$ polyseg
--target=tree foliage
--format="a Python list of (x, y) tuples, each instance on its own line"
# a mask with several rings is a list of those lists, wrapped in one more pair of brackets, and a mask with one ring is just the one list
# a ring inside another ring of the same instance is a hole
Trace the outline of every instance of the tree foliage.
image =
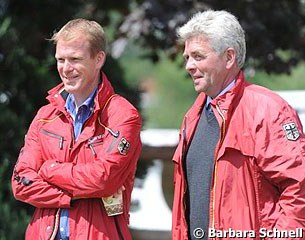
[(246, 33), (248, 65), (270, 72), (279, 73), (287, 73), (299, 62), (305, 58), (305, 5), (304, 1), (294, 0), (280, 0), (276, 1), (266, 0), (238, 0), (234, 1), (212, 0), (206, 0), (202, 1), (194, 0), (145, 0), (138, 6), (136, 10), (130, 13), (123, 21), (117, 35), (117, 45), (122, 44), (124, 40), (132, 38), (136, 40), (144, 46), (151, 49), (151, 59), (158, 60), (155, 49), (163, 49), (167, 51), (170, 56), (175, 57), (179, 48), (176, 42), (176, 29), (188, 20), (190, 16), (196, 12), (209, 9), (222, 10), (226, 10), (231, 12), (238, 17)]

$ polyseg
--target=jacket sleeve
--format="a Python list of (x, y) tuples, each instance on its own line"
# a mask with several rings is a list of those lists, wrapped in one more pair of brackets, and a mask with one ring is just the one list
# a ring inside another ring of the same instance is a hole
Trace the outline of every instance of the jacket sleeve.
[(39, 169), (43, 161), (41, 154), (40, 147), (40, 143), (37, 132), (37, 115), (31, 124), (25, 139), (25, 144), (21, 150), (16, 164), (14, 169), (12, 178), (11, 183), (14, 196), (17, 200), (23, 201), (36, 207), (47, 208), (69, 207), (71, 198), (68, 193), (59, 188), (55, 186), (50, 184), (42, 179), (38, 174)]
[(120, 115), (120, 120), (115, 124), (108, 127), (114, 132), (119, 132), (119, 135), (116, 137), (108, 131), (105, 135), (104, 142), (101, 148), (96, 153), (97, 158), (95, 161), (87, 163), (61, 163), (54, 161), (46, 161), (42, 166), (40, 170), (40, 174), (45, 180), (54, 185), (64, 189), (73, 195), (73, 198), (88, 198), (108, 196), (113, 194), (123, 185), (127, 178), (134, 178), (137, 161), (139, 157), (141, 149), (140, 133), (141, 127), (141, 120), (137, 111), (133, 110)]
[(262, 173), (279, 191), (279, 207), (280, 211), (274, 227), (280, 230), (292, 230), (305, 227), (305, 141), (305, 137), (302, 129), (302, 125), (296, 112), (284, 101), (276, 102), (271, 101), (267, 104), (266, 109), (261, 109), (257, 115), (258, 123), (255, 130), (255, 156), (259, 167)]

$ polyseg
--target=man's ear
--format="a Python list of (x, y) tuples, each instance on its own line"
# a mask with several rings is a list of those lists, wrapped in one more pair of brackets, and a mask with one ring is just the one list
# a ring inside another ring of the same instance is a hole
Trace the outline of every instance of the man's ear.
[(226, 68), (228, 69), (233, 68), (231, 67), (235, 64), (236, 60), (236, 50), (233, 48), (228, 48), (225, 53), (226, 61), (227, 65), (226, 63)]
[(106, 53), (104, 51), (100, 51), (97, 55), (97, 58), (96, 59), (98, 67), (100, 67), (100, 68), (104, 65), (106, 58)]

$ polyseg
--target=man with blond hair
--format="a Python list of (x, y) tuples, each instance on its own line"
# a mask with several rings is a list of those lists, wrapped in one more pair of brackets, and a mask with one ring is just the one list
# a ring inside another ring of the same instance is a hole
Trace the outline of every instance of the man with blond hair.
[(49, 91), (48, 99), (50, 103), (40, 109), (31, 124), (25, 139), (25, 144), (21, 151), (12, 176), (12, 187), (15, 198), (36, 207), (35, 212), (27, 229), (25, 238), (29, 240), (38, 239), (86, 240), (91, 239), (132, 239), (128, 228), (129, 210), (136, 166), (141, 149), (140, 135), (141, 121), (138, 111), (125, 99), (115, 93), (105, 73), (101, 70), (106, 59), (106, 42), (103, 29), (97, 22), (83, 19), (74, 19), (63, 26), (51, 39), (56, 45), (55, 57), (57, 62), (57, 69), (62, 83)]

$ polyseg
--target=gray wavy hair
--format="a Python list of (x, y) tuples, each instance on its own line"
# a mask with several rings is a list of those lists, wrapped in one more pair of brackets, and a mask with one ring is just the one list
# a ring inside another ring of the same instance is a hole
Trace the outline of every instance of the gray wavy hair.
[(178, 40), (183, 43), (188, 39), (200, 35), (204, 35), (209, 41), (214, 51), (220, 54), (224, 52), (228, 47), (234, 48), (236, 52), (236, 61), (239, 68), (243, 67), (245, 61), (246, 51), (246, 46), (244, 30), (242, 28), (239, 22), (235, 16), (228, 12), (223, 10), (220, 11), (208, 10), (206, 11), (197, 13), (185, 24), (177, 30)]

